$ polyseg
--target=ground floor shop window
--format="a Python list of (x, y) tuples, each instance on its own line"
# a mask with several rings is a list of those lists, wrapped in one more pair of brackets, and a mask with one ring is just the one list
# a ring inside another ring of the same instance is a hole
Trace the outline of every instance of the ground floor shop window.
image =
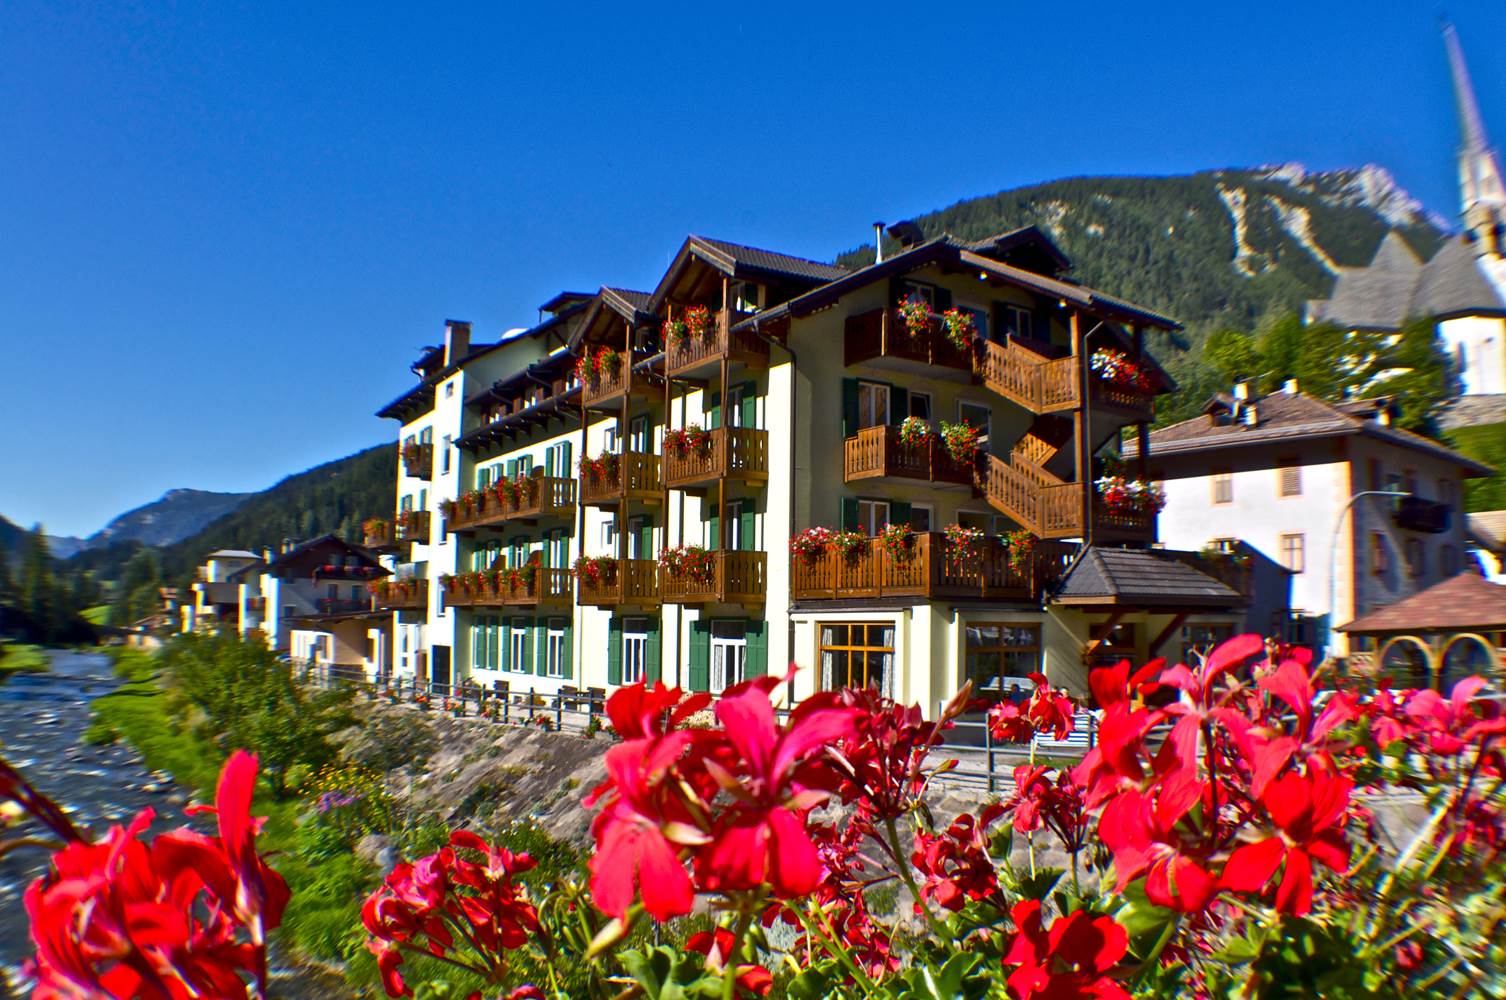
[(1011, 692), (1019, 689), (1030, 690), (1035, 686), (1028, 678), (1029, 674), (1042, 671), (1041, 629), (1038, 624), (970, 623), (965, 626), (965, 678), (973, 680), (973, 696), (996, 701), (1009, 696)]
[(712, 693), (720, 693), (726, 688), (744, 680), (747, 650), (746, 627), (744, 621), (713, 621), (711, 625), (710, 646), (710, 689)]
[(1194, 667), (1202, 663), (1217, 645), (1233, 637), (1235, 627), (1229, 623), (1190, 623), (1183, 626), (1182, 637), (1181, 663)]
[(894, 626), (890, 623), (821, 623), (818, 628), (822, 688), (829, 690), (844, 687), (872, 687), (887, 695), (893, 695)]

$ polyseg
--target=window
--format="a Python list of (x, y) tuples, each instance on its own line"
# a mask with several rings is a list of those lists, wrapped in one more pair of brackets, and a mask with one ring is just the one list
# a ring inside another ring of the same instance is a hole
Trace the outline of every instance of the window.
[(605, 450), (613, 453), (620, 451), (620, 433), (615, 423), (605, 429), (604, 436), (604, 446)]
[(932, 410), (932, 400), (929, 393), (919, 392), (910, 392), (907, 416), (915, 417), (927, 421), (931, 420)]
[(617, 548), (617, 533), (615, 517), (608, 515), (602, 523), (602, 545), (611, 554), (616, 554)]
[(333, 602), (338, 600), (338, 584), (329, 584), (327, 587), (326, 595), (329, 600)]
[(442, 473), (446, 473), (450, 472), (452, 463), (451, 452), (452, 435), (444, 435), (442, 442)]
[[(752, 540), (743, 538), (743, 514), (748, 501), (742, 499), (735, 499), (725, 503), (725, 526), (726, 549), (730, 551), (740, 551), (745, 549), (747, 543)], [(720, 547), (720, 539), (712, 538), (708, 547), (715, 548)]]
[(622, 637), (623, 646), (622, 665), (622, 683), (626, 685), (644, 681), (646, 674), (648, 639), (648, 623), (646, 618), (627, 618), (623, 620)]
[(965, 645), (964, 664), (965, 678), (973, 681), (975, 696), (995, 701), (1002, 700), (1016, 690), (1031, 691), (1034, 687), (1027, 675), (1041, 670), (1041, 628), (1036, 624), (970, 623), (965, 626)]
[(747, 647), (745, 625), (743, 621), (713, 621), (711, 625), (710, 646), (710, 692), (719, 693), (727, 687), (741, 682), (744, 678)]
[(910, 527), (917, 532), (928, 532), (932, 530), (933, 516), (932, 508), (928, 505), (915, 504), (911, 506), (910, 521)]
[(1217, 504), (1230, 504), (1233, 500), (1233, 482), (1232, 473), (1226, 472), (1213, 473), (1212, 480), (1212, 503)]
[(1385, 535), (1379, 532), (1371, 532), (1370, 556), (1372, 573), (1376, 575), (1385, 574), (1389, 570), (1390, 559), (1389, 546)]
[(456, 380), (452, 379), (445, 383), (445, 398), (452, 398), (455, 390)]
[(889, 421), (890, 389), (888, 385), (880, 383), (860, 382), (858, 386), (858, 426), (863, 428), (887, 425)]
[(1405, 543), (1405, 553), (1410, 575), (1415, 578), (1424, 576), (1426, 572), (1426, 563), (1425, 550), (1422, 540), (1415, 538), (1410, 538)]
[(546, 633), (546, 677), (560, 678), (565, 676), (565, 665), (568, 654), (566, 643), (566, 621), (562, 618), (551, 618), (548, 622)]
[(1001, 333), (1024, 339), (1034, 338), (1032, 313), (1026, 307), (1005, 303), (1001, 303), (998, 310), (1001, 326)]
[(744, 387), (740, 384), (727, 387), (726, 393), (726, 401), (724, 409), (725, 417), (724, 423), (730, 427), (737, 427), (742, 426), (742, 406), (744, 399)]
[(980, 430), (980, 442), (986, 445), (990, 433), (991, 411), (988, 405), (958, 401), (958, 420)]
[(1234, 626), (1229, 623), (1188, 623), (1182, 628), (1182, 657), (1179, 662), (1194, 667), (1202, 663), (1215, 646), (1234, 636)]
[(1278, 471), (1279, 495), (1283, 497), (1301, 496), (1302, 491), (1301, 467), (1292, 460), (1292, 464), (1283, 466)]
[(934, 311), (935, 305), (935, 290), (934, 286), (918, 282), (904, 281), (900, 299), (918, 298), (926, 303), (927, 307)]
[(732, 308), (737, 311), (745, 313), (751, 313), (759, 310), (761, 302), (761, 286), (745, 281), (732, 282), (730, 290), (730, 300)]
[[(631, 419), (629, 423), (629, 439), (628, 450), (644, 454), (651, 454), (653, 450), (650, 421), (647, 415), (639, 415)], [(609, 442), (609, 447), (615, 451), (615, 429)]]
[(528, 632), (527, 621), (523, 619), (516, 619), (508, 632), (509, 650), (508, 662), (512, 671), (527, 673), (531, 672), (531, 666), (528, 662), (528, 646), (527, 642)]
[(987, 311), (974, 306), (957, 305), (958, 311), (969, 316), (973, 319), (975, 328), (979, 337), (983, 339), (989, 339), (990, 325)]
[(866, 500), (860, 499), (857, 504), (858, 510), (858, 529), (870, 536), (877, 536), (882, 529), (889, 524), (889, 504), (885, 501)]
[(1279, 539), (1282, 563), (1287, 569), (1295, 573), (1305, 572), (1305, 535), (1300, 533), (1294, 534), (1282, 534)]
[(630, 518), (628, 522), (628, 557), (634, 559), (653, 559), (653, 522), (651, 517), (646, 515), (638, 515)]
[(350, 588), (351, 592), (350, 599), (353, 603), (361, 601), (363, 588), (359, 585), (355, 585)]
[(822, 689), (830, 690), (847, 686), (875, 688), (886, 694), (892, 694), (892, 673), (894, 626), (890, 623), (821, 623), (818, 627), (818, 659), (821, 665)]

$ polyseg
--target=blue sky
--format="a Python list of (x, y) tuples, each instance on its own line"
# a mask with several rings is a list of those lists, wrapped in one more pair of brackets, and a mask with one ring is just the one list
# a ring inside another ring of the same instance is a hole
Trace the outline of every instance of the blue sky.
[[(447, 5), (441, 11), (309, 4), (38, 5), (14, 0), (0, 6), (0, 335), (4, 348), (0, 515), (78, 535), (174, 486), (244, 491), (392, 436), (394, 427), (371, 414), (412, 380), (405, 366), (450, 316), (474, 321), (479, 338), (528, 322), (555, 290), (611, 283), (650, 288), (687, 231), (826, 257), (869, 238), (869, 226), (1011, 186), (1068, 175), (1165, 173), (1293, 160), (1319, 168), (1379, 162), (1429, 206), (1453, 218), (1455, 126), (1433, 6), (1417, 2), (1211, 4), (871, 4), (656, 5), (642, 12), (581, 4)], [(1506, 138), (1506, 7), (1477, 0), (1452, 6), (1493, 135)]]

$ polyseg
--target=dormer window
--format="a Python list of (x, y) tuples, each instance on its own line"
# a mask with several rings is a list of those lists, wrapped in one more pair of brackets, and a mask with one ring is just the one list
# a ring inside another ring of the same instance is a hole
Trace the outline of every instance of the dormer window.
[(1021, 306), (1002, 302), (997, 309), (1001, 334), (1014, 336), (1021, 339), (1034, 339), (1033, 316), (1030, 310)]
[(904, 281), (900, 298), (902, 302), (907, 299), (916, 298), (924, 302), (930, 311), (935, 311), (936, 295), (936, 288), (929, 284), (911, 281)]
[(731, 308), (736, 312), (751, 313), (759, 311), (763, 306), (763, 288), (753, 283), (744, 281), (736, 281), (731, 284), (729, 291)]

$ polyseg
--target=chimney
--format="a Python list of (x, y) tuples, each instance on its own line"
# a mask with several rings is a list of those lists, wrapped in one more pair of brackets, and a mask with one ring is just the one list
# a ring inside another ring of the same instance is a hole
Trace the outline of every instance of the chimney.
[(1284, 391), (1289, 395), (1297, 395), (1299, 392), (1299, 384), (1297, 379), (1293, 378), (1288, 378), (1284, 384)]
[(1258, 425), (1258, 408), (1256, 404), (1251, 403), (1246, 405), (1243, 411), (1242, 416), (1243, 423), (1247, 426), (1254, 427)]
[(875, 263), (879, 263), (883, 261), (883, 248), (882, 244), (884, 224), (881, 220), (873, 223), (875, 235), (875, 244), (876, 248)]
[(470, 344), (471, 324), (465, 321), (451, 320), (445, 320), (444, 365), (448, 367), (456, 363), (468, 354)]
[(1249, 383), (1244, 381), (1233, 384), (1232, 393), (1234, 399), (1239, 402), (1243, 402), (1249, 400)]

